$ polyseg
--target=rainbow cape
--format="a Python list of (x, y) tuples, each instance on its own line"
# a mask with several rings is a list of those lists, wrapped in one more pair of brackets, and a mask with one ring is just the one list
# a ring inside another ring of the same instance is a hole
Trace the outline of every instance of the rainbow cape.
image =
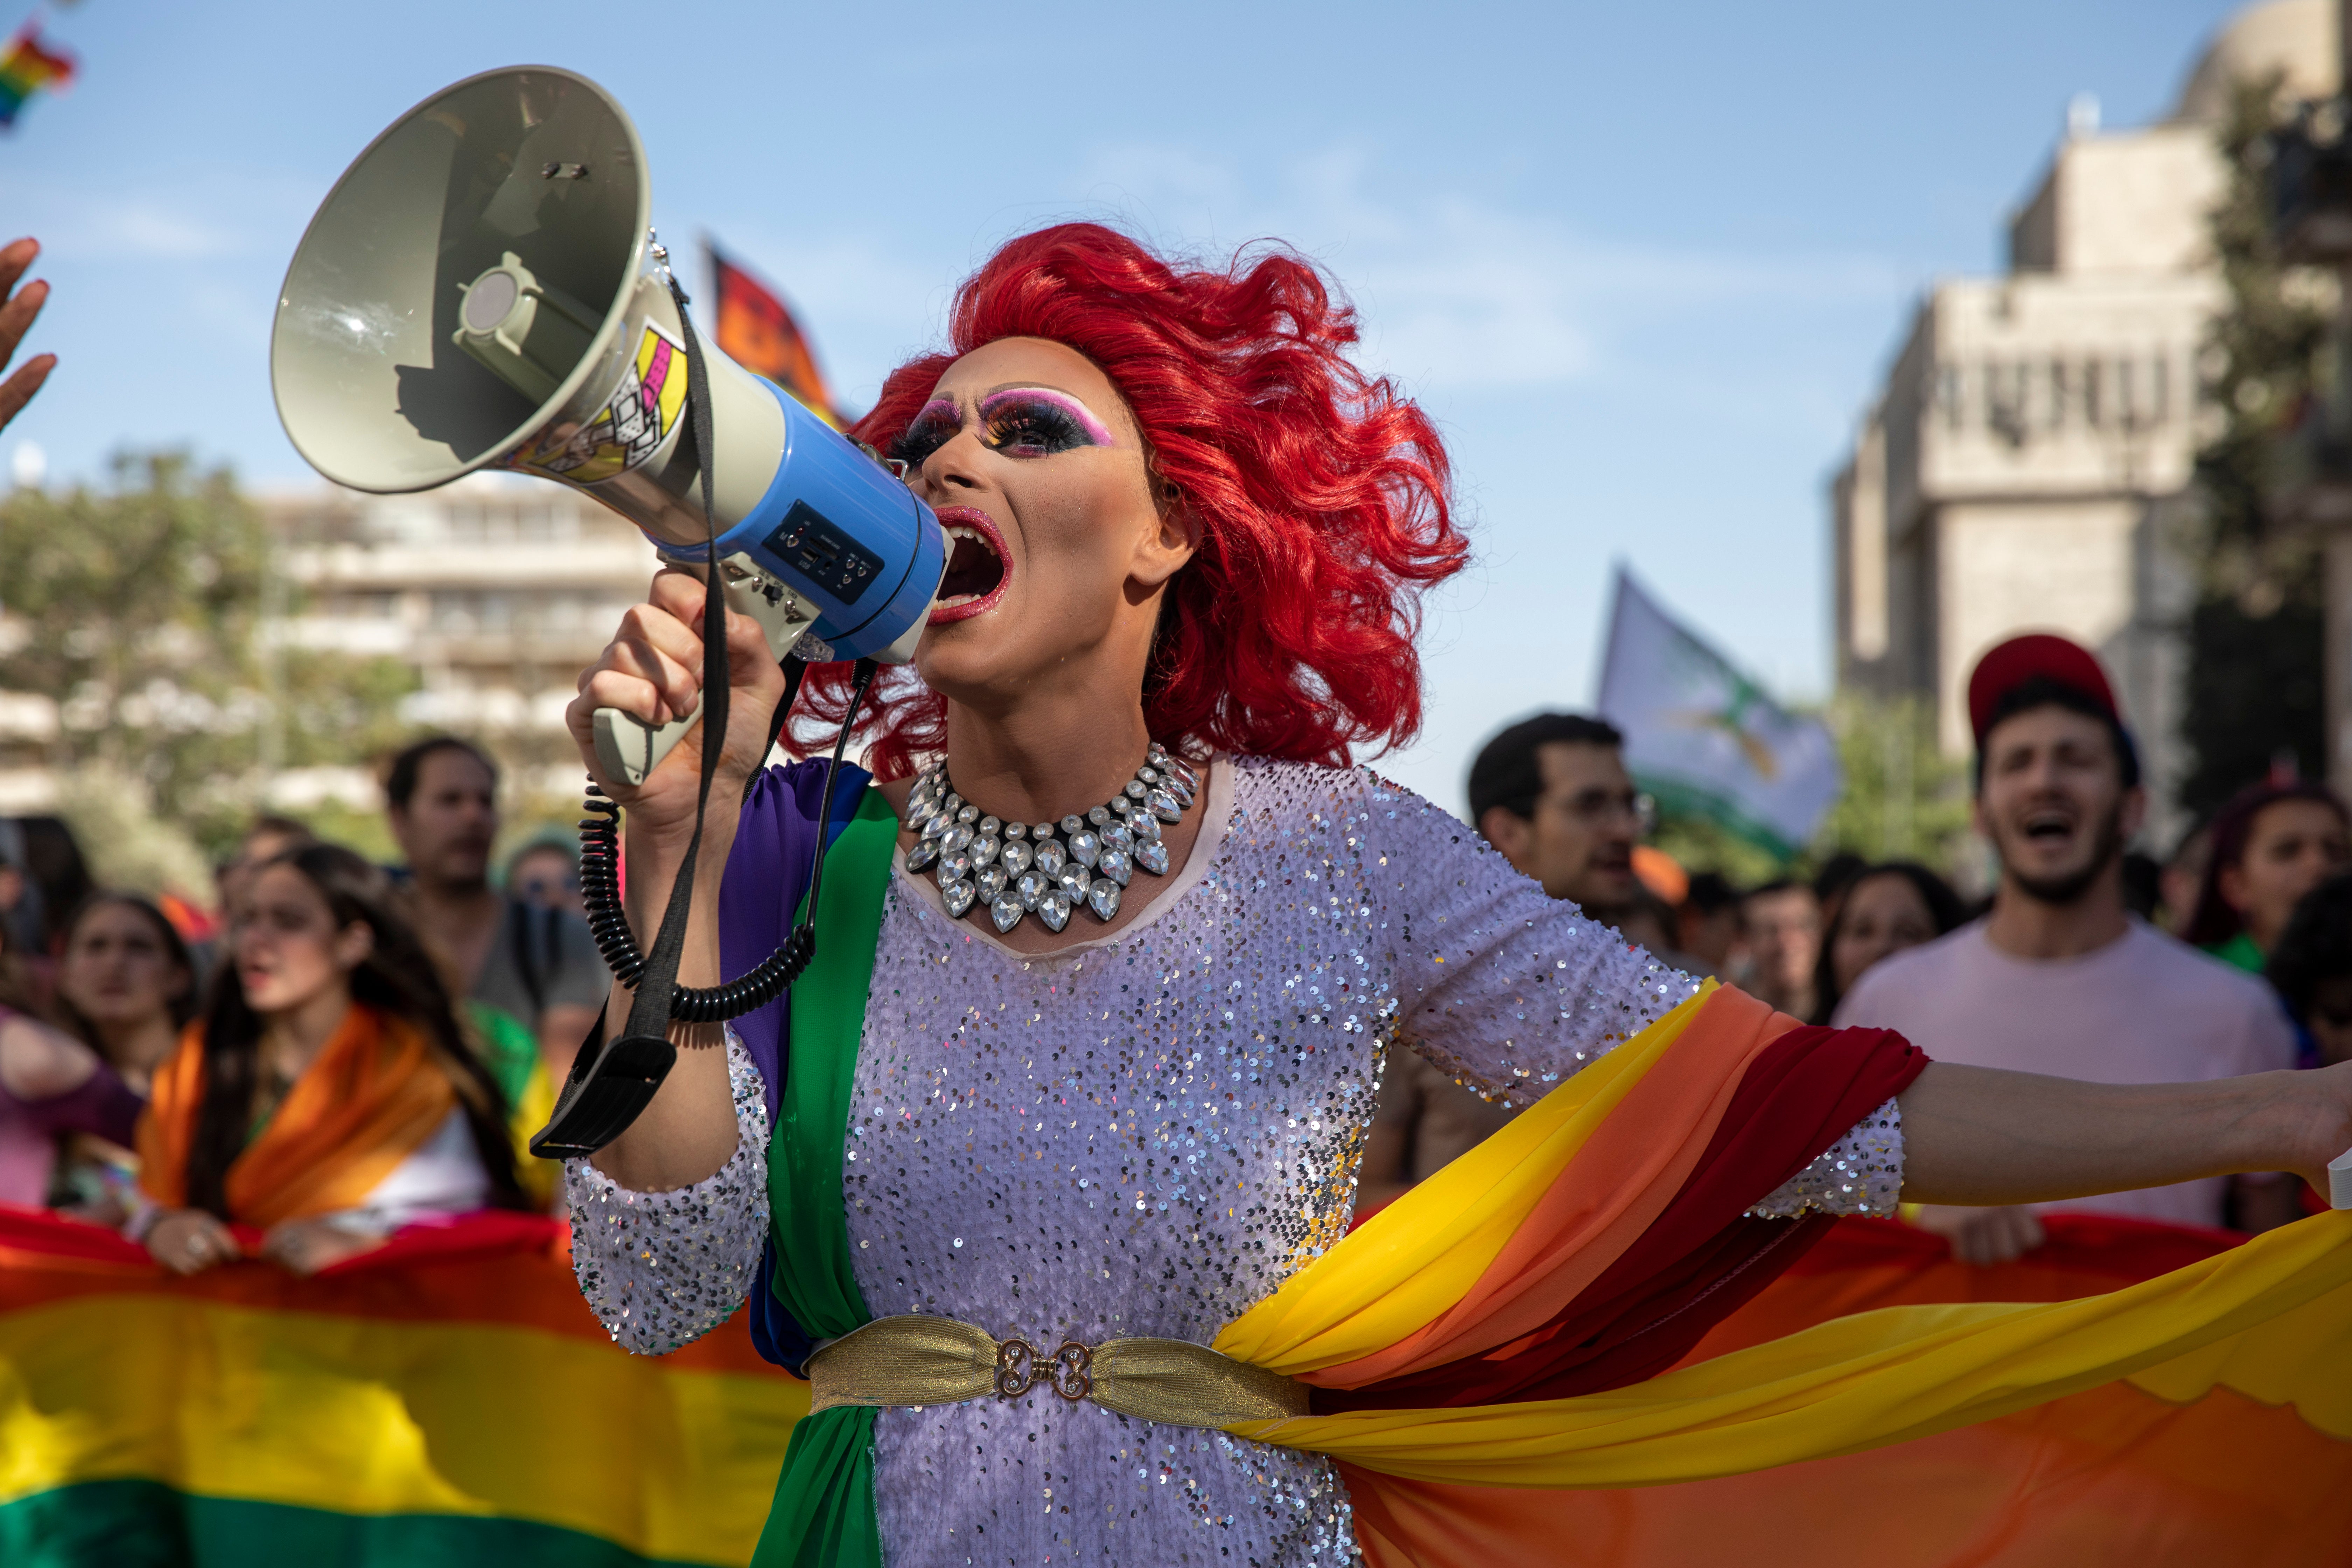
[(24, 104), (42, 89), (56, 90), (71, 84), (76, 66), (70, 56), (42, 45), (36, 24), (27, 23), (0, 50), (0, 127), (12, 127)]
[[(1317, 1391), (1309, 1415), (1227, 1425), (1234, 1435), (1328, 1455), (1344, 1467), (1367, 1559), (1378, 1568), (1549, 1559), (1590, 1506), (1585, 1491), (1709, 1481), (1912, 1444), (2119, 1384), (2172, 1405), (2287, 1408), (2304, 1430), (2284, 1485), (2324, 1486), (2352, 1431), (2352, 1214), (2323, 1215), (2118, 1288), (2064, 1300), (1852, 1302), (1784, 1316), (1748, 1342), (1705, 1342), (1834, 1227), (1830, 1219), (1755, 1220), (1745, 1212), (1921, 1071), (1926, 1059), (1895, 1035), (1802, 1026), (1735, 990), (1712, 986), (1562, 1085), (1494, 1137), (1367, 1221), (1216, 1336), (1223, 1354), (1300, 1379)], [(871, 1321), (850, 1265), (841, 1174), (849, 1094), (898, 826), (894, 812), (870, 790), (829, 850), (817, 959), (789, 996), (789, 1023), (762, 1060), (783, 1069), (770, 1165), (778, 1344), (835, 1337)], [(880, 1566), (873, 1494), (873, 1408), (842, 1405), (799, 1423), (755, 1563)], [(795, 792), (781, 769), (752, 793), (737, 850), (773, 837)], [(763, 925), (733, 937), (754, 948), (781, 935), (790, 911), (775, 900)]]
[(750, 1558), (791, 1427), (808, 1406), (807, 1386), (766, 1364), (751, 1348), (743, 1316), (665, 1359), (634, 1358), (614, 1346), (579, 1296), (562, 1226), (541, 1216), (493, 1213), (404, 1232), (383, 1249), (302, 1279), (264, 1262), (239, 1262), (182, 1280), (117, 1235), (30, 1210), (0, 1208), (0, 1562), (19, 1568), (146, 1562), (210, 1565), (353, 1561), (614, 1568), (641, 1563), (743, 1564)]
[[(2277, 1403), (2207, 1381), (2194, 1356), (2011, 1415), (1886, 1447), (1679, 1486), (1549, 1494), (1549, 1520), (1586, 1544), (1578, 1560), (1591, 1568), (1682, 1568), (1693, 1563), (1737, 1563), (1755, 1568), (1815, 1568), (1832, 1544), (1842, 1555), (1919, 1568), (2074, 1568), (2095, 1562), (2166, 1568), (2257, 1563), (2284, 1568), (2342, 1563), (2352, 1538), (2352, 1443), (2328, 1426), (2317, 1387)], [(2021, 1261), (1990, 1268), (1956, 1263), (1940, 1238), (1890, 1220), (1846, 1219), (1749, 1304), (1712, 1331), (1683, 1363), (1696, 1363), (1856, 1313), (1937, 1303), (2068, 1300), (2121, 1289), (2217, 1258), (2242, 1237), (2096, 1215), (2048, 1215), (2046, 1243)], [(1498, 1489), (1388, 1483), (1386, 1529), (1442, 1536), (1451, 1549), (1507, 1552), (1517, 1544), (1514, 1524), (1489, 1529), (1518, 1495)], [(2315, 1353), (2340, 1363), (2352, 1347), (2341, 1338)]]

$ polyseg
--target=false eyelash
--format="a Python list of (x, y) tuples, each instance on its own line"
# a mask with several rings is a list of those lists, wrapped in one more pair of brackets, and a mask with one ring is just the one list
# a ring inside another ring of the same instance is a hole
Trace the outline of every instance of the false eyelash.
[(1048, 455), (1095, 443), (1091, 433), (1071, 413), (1052, 400), (1013, 394), (991, 400), (985, 414), (985, 437), (991, 447), (1020, 453)]
[(919, 467), (956, 435), (961, 426), (938, 416), (920, 416), (891, 443), (890, 456), (905, 462), (911, 468)]

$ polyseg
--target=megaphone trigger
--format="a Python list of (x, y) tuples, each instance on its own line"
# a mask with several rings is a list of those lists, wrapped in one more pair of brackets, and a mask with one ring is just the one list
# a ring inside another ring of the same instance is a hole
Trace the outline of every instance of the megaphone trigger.
[(601, 774), (633, 787), (642, 785), (653, 771), (699, 718), (699, 710), (656, 726), (619, 710), (607, 708), (595, 710), (593, 728), (593, 743)]

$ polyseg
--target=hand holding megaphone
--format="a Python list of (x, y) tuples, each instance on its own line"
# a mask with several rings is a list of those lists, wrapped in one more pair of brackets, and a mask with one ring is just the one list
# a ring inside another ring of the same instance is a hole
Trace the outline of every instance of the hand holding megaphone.
[[(634, 778), (608, 768), (605, 755), (614, 718), (639, 732), (686, 734), (699, 719), (702, 706), (704, 582), (695, 572), (668, 567), (654, 578), (645, 603), (631, 607), (599, 658), (581, 677), (579, 694), (565, 710), (567, 726), (601, 785), (657, 833), (682, 829), (692, 822), (697, 782), (695, 751), (668, 768), (649, 767)], [(717, 792), (724, 796), (762, 764), (769, 746), (768, 726), (784, 687), (766, 628), (744, 616), (730, 615), (727, 634), (732, 699)]]

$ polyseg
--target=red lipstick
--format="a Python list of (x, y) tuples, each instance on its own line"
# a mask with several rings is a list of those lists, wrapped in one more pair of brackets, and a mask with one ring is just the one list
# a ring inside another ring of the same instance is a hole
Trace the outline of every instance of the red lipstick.
[(1013, 563), (1000, 529), (985, 512), (974, 508), (959, 506), (938, 509), (933, 513), (948, 535), (949, 563), (927, 624), (937, 626), (977, 616), (994, 607), (1010, 584)]

